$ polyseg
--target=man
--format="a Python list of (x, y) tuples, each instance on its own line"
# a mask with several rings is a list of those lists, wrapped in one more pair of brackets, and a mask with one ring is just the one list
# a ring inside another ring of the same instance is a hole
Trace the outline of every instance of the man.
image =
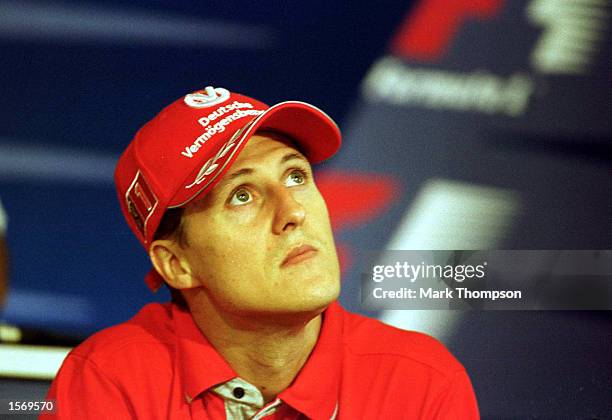
[(284, 102), (270, 107), (254, 99), (221, 89), (209, 87), (176, 100), (142, 128), (120, 158), (115, 175), (121, 208), (130, 227), (148, 251), (154, 268), (145, 281), (154, 290), (164, 283), (171, 289), (173, 303), (147, 305), (130, 321), (97, 333), (70, 353), (52, 385), (48, 398), (57, 399), (57, 414), (62, 418), (148, 418), (273, 419), (478, 418), (478, 411), (470, 382), (464, 368), (436, 340), (418, 333), (402, 331), (343, 310), (336, 301), (340, 291), (339, 266), (325, 203), (316, 187), (310, 165), (334, 155), (341, 143), (340, 132), (331, 118), (315, 107), (301, 102)]

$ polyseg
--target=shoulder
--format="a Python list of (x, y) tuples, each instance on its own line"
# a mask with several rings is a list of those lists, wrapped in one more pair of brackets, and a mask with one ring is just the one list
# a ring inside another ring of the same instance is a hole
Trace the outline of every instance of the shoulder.
[[(135, 413), (131, 411), (136, 403), (145, 400), (151, 394), (170, 386), (174, 356), (174, 335), (172, 329), (172, 305), (158, 303), (146, 305), (129, 321), (103, 330), (91, 336), (68, 354), (50, 387), (47, 398), (58, 400), (59, 418), (98, 418), (101, 409), (117, 413), (121, 417), (135, 417)], [(74, 400), (74, 395), (79, 395), (78, 399)]]
[[(366, 417), (412, 418), (475, 419), (479, 418), (477, 405), (471, 382), (464, 368), (443, 344), (434, 338), (422, 333), (403, 330), (384, 324), (377, 320), (350, 313), (337, 306), (337, 315), (342, 316), (342, 386), (345, 399), (343, 407), (345, 416), (356, 417), (365, 412), (371, 413)], [(353, 398), (357, 395), (363, 395), (363, 399)]]
[(102, 330), (94, 334), (70, 352), (67, 358), (93, 365), (103, 370), (108, 370), (112, 367), (123, 367), (130, 366), (135, 367), (140, 364), (148, 362), (152, 356), (158, 359), (166, 357), (170, 360), (174, 336), (172, 328), (171, 304), (150, 303), (146, 305), (131, 319), (125, 322)]
[(375, 358), (393, 360), (403, 365), (409, 365), (440, 374), (445, 377), (449, 377), (464, 369), (461, 364), (440, 341), (428, 335), (419, 332), (403, 330), (383, 323), (378, 320), (352, 313), (340, 308), (343, 313), (344, 321), (344, 342), (347, 350), (356, 357), (365, 358)]

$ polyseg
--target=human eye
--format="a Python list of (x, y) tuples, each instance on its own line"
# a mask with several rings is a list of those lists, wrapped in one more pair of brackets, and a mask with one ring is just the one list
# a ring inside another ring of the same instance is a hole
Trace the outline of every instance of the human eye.
[(302, 169), (301, 169), (296, 168), (292, 169), (287, 177), (286, 182), (286, 186), (292, 186), (301, 185), (305, 183), (308, 177), (308, 175), (306, 171)]
[(252, 194), (245, 188), (240, 188), (235, 191), (231, 195), (228, 204), (234, 206), (238, 206), (247, 204), (253, 200)]

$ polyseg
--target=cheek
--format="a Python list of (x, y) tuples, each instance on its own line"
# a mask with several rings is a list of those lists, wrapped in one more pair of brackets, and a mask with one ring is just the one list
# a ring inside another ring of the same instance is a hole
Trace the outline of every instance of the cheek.
[(307, 198), (306, 196), (304, 202), (308, 204), (307, 210), (311, 220), (311, 223), (315, 225), (318, 231), (323, 232), (329, 232), (331, 235), (331, 223), (326, 203), (318, 190), (314, 190)]
[(265, 248), (257, 245), (263, 243), (256, 233), (242, 227), (230, 229), (221, 229), (201, 235), (196, 239), (207, 245), (193, 248), (191, 256), (195, 272), (201, 281), (215, 287), (223, 288), (243, 282), (245, 278), (252, 278), (260, 275)]
[(247, 227), (254, 223), (260, 210), (257, 205), (253, 203), (249, 205), (239, 206), (231, 210), (226, 211), (222, 223), (227, 226), (235, 226), (235, 229), (239, 229), (243, 227)]

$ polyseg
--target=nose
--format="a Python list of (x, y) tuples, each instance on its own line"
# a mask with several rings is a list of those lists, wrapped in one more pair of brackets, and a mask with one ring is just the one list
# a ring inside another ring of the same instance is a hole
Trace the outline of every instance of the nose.
[(276, 206), (273, 224), (273, 232), (278, 235), (291, 231), (302, 225), (306, 215), (305, 210), (302, 204), (296, 200), (289, 189), (285, 187), (279, 187), (274, 193)]

